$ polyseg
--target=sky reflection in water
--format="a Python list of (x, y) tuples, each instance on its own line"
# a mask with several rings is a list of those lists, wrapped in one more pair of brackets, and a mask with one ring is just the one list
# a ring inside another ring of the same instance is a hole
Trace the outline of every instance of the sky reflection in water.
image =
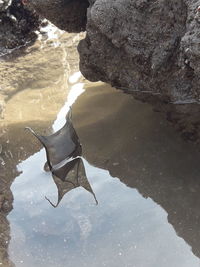
[[(192, 252), (190, 247), (182, 238), (178, 237), (174, 229), (168, 220), (166, 211), (151, 199), (143, 197), (136, 189), (130, 188), (124, 184), (117, 178), (111, 176), (108, 171), (93, 166), (83, 159), (88, 180), (95, 194), (99, 204), (96, 206), (93, 196), (84, 189), (80, 187), (72, 190), (64, 196), (59, 206), (55, 210), (44, 197), (47, 196), (53, 203), (57, 203), (57, 189), (50, 174), (43, 171), (45, 160), (45, 151), (43, 149), (18, 165), (18, 169), (23, 172), (16, 178), (11, 188), (14, 195), (14, 208), (8, 217), (11, 228), (11, 240), (9, 248), (10, 258), (16, 266), (29, 267), (85, 267), (101, 267), (105, 266), (112, 267), (196, 267), (200, 266), (200, 261)], [(72, 94), (78, 90), (80, 94), (84, 91), (84, 83), (76, 83), (76, 79), (71, 82), (76, 84), (72, 86), (71, 95), (69, 94), (67, 103), (61, 110), (53, 126), (54, 131), (62, 127), (68, 108), (75, 100), (77, 96)]]
[(134, 267), (159, 266), (169, 266), (178, 267), (199, 266), (199, 259), (192, 254), (191, 249), (184, 240), (178, 237), (173, 228), (167, 221), (167, 213), (158, 205), (150, 199), (145, 199), (134, 189), (128, 187), (115, 178), (109, 175), (108, 171), (94, 167), (84, 160), (85, 167), (88, 179), (98, 199), (99, 205), (95, 205), (92, 195), (82, 188), (72, 190), (64, 197), (58, 208), (54, 209), (43, 197), (47, 196), (56, 203), (57, 195), (57, 190), (50, 175), (43, 171), (45, 156), (44, 149), (20, 164), (18, 168), (23, 172), (12, 185), (12, 190), (14, 194), (14, 209), (8, 217), (11, 224), (10, 258), (18, 266), (65, 266), (69, 267), (76, 266), (85, 266)]

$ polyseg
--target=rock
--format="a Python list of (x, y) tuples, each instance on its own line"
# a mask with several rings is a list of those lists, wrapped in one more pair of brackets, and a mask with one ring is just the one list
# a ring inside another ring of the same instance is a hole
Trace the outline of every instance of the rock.
[(24, 45), (29, 42), (36, 40), (37, 36), (35, 32), (40, 26), (41, 21), (40, 21), (39, 17), (34, 10), (29, 7), (24, 7), (20, 0), (6, 1), (0, 1), (0, 56), (6, 54), (9, 49), (13, 49), (20, 46)]
[(191, 1), (187, 0), (106, 0), (55, 0), (29, 0), (36, 10), (60, 28), (67, 31), (83, 31), (86, 27), (86, 38), (80, 42), (78, 49), (80, 54), (80, 70), (89, 81), (103, 81), (132, 95), (138, 99), (152, 104), (155, 110), (165, 112), (167, 117), (183, 134), (189, 140), (200, 140), (200, 119), (198, 115), (200, 111), (200, 68), (199, 64), (200, 48), (199, 44), (200, 28), (200, 0)]
[(154, 110), (164, 112), (166, 116), (183, 134), (189, 140), (200, 140), (200, 119), (198, 115), (200, 111), (200, 68), (199, 64), (200, 48), (199, 44), (200, 28), (200, 0), (191, 1), (187, 0), (76, 0), (29, 0), (30, 4), (41, 14), (61, 29), (71, 32), (87, 31), (86, 38), (80, 42), (78, 49), (80, 54), (80, 70), (89, 81), (103, 81), (132, 95), (139, 100), (153, 104)]
[(70, 32), (80, 32), (85, 30), (87, 17), (86, 18), (87, 8), (89, 4), (87, 0), (64, 0), (66, 1), (60, 0), (42, 0), (44, 1), (38, 0), (29, 0), (30, 4), (35, 8), (37, 12), (49, 20), (58, 27), (63, 30)]
[(11, 0), (0, 0), (0, 12), (2, 12), (6, 10), (9, 6), (11, 4)]
[(87, 34), (85, 39), (81, 41), (78, 48), (80, 55), (80, 70), (86, 78), (92, 81), (96, 81), (100, 80), (106, 82), (131, 94), (137, 98), (143, 101), (152, 103), (155, 109), (159, 111), (163, 111), (167, 114), (167, 118), (172, 121), (188, 140), (198, 140), (200, 136), (200, 118), (198, 115), (200, 111), (200, 78), (200, 67), (199, 63), (200, 49), (199, 43), (200, 31), (200, 1), (178, 0), (163, 0), (159, 1), (151, 0), (92, 0), (87, 15)]

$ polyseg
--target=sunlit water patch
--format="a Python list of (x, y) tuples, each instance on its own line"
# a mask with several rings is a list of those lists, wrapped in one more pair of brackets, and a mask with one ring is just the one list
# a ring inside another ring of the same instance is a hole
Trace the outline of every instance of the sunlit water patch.
[(193, 255), (190, 248), (183, 239), (179, 238), (172, 227), (168, 222), (166, 212), (150, 199), (145, 199), (134, 189), (128, 188), (117, 179), (110, 176), (108, 171), (91, 166), (88, 162), (84, 161), (88, 179), (92, 186), (100, 205), (96, 206), (92, 197), (88, 192), (80, 188), (73, 190), (65, 196), (58, 208), (54, 209), (43, 197), (47, 196), (56, 202), (57, 196), (57, 190), (50, 175), (43, 172), (44, 152), (39, 152), (21, 164), (19, 168), (23, 173), (16, 180), (12, 186), (12, 190), (14, 194), (14, 209), (9, 216), (11, 227), (10, 257), (16, 266), (65, 266), (69, 267), (76, 266), (93, 266), (97, 267), (104, 266), (114, 267), (131, 266), (141, 267), (152, 266), (170, 266), (178, 267), (199, 266), (199, 259)]

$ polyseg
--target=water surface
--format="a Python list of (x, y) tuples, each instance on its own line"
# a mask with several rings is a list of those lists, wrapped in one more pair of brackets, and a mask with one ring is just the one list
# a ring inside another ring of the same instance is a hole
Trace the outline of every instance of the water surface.
[[(4, 118), (1, 122), (3, 151), (2, 156), (5, 163), (2, 167), (10, 183), (15, 179), (11, 187), (14, 197), (13, 209), (9, 214), (10, 230), (9, 257), (15, 266), (30, 267), (60, 266), (115, 267), (181, 267), (200, 267), (200, 213), (199, 209), (200, 199), (199, 194), (200, 184), (199, 177), (200, 169), (199, 162), (200, 154), (192, 144), (185, 143), (164, 119), (161, 115), (153, 112), (150, 106), (136, 101), (132, 98), (102, 83), (93, 84), (85, 81), (78, 71), (78, 58), (74, 45), (79, 37), (62, 34), (59, 38), (60, 43), (55, 47), (55, 41), (47, 44), (41, 50), (41, 43), (35, 50), (23, 57), (2, 63), (5, 70), (5, 64), (21, 65), (21, 69), (15, 69), (16, 76), (22, 77), (23, 84), (19, 78), (14, 83), (12, 78), (5, 81), (13, 85), (12, 94), (8, 94), (7, 103)], [(44, 197), (46, 196), (55, 204), (58, 196), (57, 188), (49, 172), (44, 172), (45, 152), (34, 138), (22, 129), (26, 126), (30, 126), (40, 133), (49, 134), (58, 130), (65, 122), (65, 116), (71, 104), (74, 126), (82, 144), (84, 164), (88, 180), (96, 195), (99, 204), (96, 205), (93, 197), (89, 192), (80, 187), (72, 190), (64, 196), (59, 206), (55, 210)], [(25, 71), (25, 58), (28, 57), (30, 69), (25, 74), (32, 79), (27, 79), (17, 71)]]

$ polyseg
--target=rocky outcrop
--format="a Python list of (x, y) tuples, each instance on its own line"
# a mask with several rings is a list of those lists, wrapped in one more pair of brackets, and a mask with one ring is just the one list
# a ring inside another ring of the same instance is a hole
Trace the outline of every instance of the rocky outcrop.
[(41, 15), (49, 20), (58, 27), (63, 30), (70, 32), (78, 32), (85, 31), (86, 27), (87, 16), (86, 15), (89, 4), (88, 0), (55, 0), (57, 1), (47, 0), (43, 1), (39, 0), (29, 0), (30, 3)]
[(35, 32), (39, 27), (41, 22), (38, 16), (34, 10), (29, 7), (26, 7), (23, 5), (21, 0), (15, 0), (11, 1), (5, 0), (7, 1), (0, 1), (0, 56), (5, 54), (11, 49), (24, 45), (29, 42), (36, 40), (37, 36)]
[(90, 1), (90, 6), (88, 10), (87, 34), (85, 39), (81, 41), (79, 46), (80, 60), (80, 68), (85, 77), (92, 81), (102, 80), (133, 95), (140, 100), (149, 102), (153, 104), (156, 110), (163, 111), (167, 114), (168, 119), (171, 120), (187, 139), (197, 140), (199, 137), (199, 127), (200, 121), (198, 116), (200, 109), (199, 103), (200, 85), (199, 76), (200, 72), (199, 61), (200, 50), (199, 43), (200, 1), (162, 0), (158, 1), (154, 0), (112, 0), (108, 1), (104, 0), (97, 0), (95, 1)]
[(87, 33), (86, 38), (80, 42), (78, 50), (80, 54), (80, 70), (87, 79), (91, 81), (96, 81), (100, 80), (108, 83), (117, 88), (121, 89), (139, 99), (153, 104), (155, 110), (163, 111), (167, 114), (167, 118), (172, 121), (187, 139), (198, 140), (200, 136), (199, 131), (200, 120), (198, 115), (200, 110), (199, 102), (200, 84), (199, 76), (200, 72), (199, 61), (200, 50), (199, 43), (200, 9), (200, 0), (191, 1), (187, 0), (77, 0), (64, 1), (60, 0), (55, 1), (49, 0), (44, 1), (34, 0), (29, 0), (40, 13), (53, 22), (57, 26), (66, 31), (81, 31), (86, 29)]

